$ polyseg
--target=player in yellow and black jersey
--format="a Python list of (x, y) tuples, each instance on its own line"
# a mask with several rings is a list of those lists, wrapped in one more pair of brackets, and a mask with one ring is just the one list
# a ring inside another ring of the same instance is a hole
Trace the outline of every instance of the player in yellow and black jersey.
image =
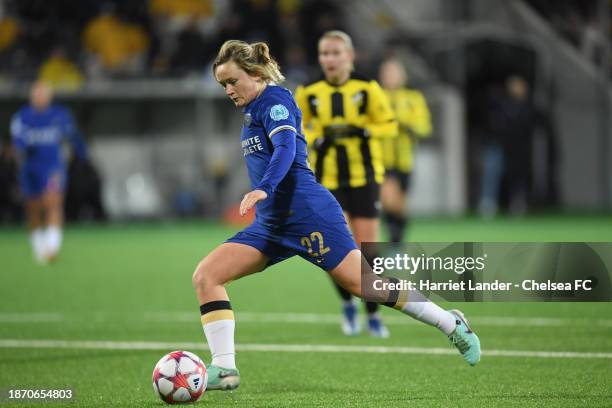
[(384, 217), (387, 223), (391, 242), (401, 242), (408, 223), (407, 200), (407, 193), (409, 188), (413, 166), (413, 153), (416, 139), (429, 137), (432, 132), (431, 115), (425, 98), (420, 91), (406, 87), (407, 76), (404, 67), (397, 59), (390, 59), (381, 64), (379, 78), (388, 96), (399, 123), (399, 133), (397, 138), (383, 140), (383, 153), (386, 174), (381, 193)]
[[(378, 241), (380, 194), (380, 185), (384, 179), (384, 167), (381, 140), (397, 136), (397, 122), (384, 92), (377, 82), (353, 72), (354, 52), (351, 39), (345, 32), (331, 31), (324, 34), (319, 41), (319, 62), (324, 74), (320, 80), (298, 87), (295, 97), (302, 112), (303, 131), (310, 147), (309, 160), (318, 180), (334, 194), (344, 211), (357, 243)], [(355, 306), (349, 293), (337, 285), (339, 292), (344, 301), (344, 320), (342, 328), (345, 334), (354, 335), (360, 331)], [(388, 337), (388, 331), (383, 325), (377, 312), (378, 304), (366, 303), (370, 334), (380, 337)], [(364, 254), (371, 257), (376, 254)]]

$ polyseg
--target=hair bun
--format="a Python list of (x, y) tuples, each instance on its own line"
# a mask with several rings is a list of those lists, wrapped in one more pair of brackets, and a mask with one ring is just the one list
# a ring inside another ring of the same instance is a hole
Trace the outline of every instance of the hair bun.
[(269, 63), (271, 60), (269, 52), (269, 48), (267, 44), (263, 42), (252, 43), (251, 45), (255, 59), (258, 63), (265, 64)]

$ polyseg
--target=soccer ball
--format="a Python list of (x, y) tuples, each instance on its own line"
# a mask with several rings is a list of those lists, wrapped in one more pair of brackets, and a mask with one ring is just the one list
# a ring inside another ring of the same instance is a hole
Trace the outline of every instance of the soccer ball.
[(187, 351), (175, 351), (165, 355), (159, 360), (154, 369), (152, 377), (154, 390), (164, 402), (171, 404), (195, 402), (199, 399), (206, 389), (207, 379), (206, 367), (200, 358), (196, 355)]

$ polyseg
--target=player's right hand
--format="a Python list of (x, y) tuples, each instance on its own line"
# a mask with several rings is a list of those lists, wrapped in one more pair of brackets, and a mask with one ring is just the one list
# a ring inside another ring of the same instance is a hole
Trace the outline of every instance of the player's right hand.
[(258, 201), (265, 200), (268, 196), (266, 192), (261, 190), (253, 190), (245, 195), (241, 202), (239, 211), (241, 216), (243, 216), (252, 208), (253, 208)]

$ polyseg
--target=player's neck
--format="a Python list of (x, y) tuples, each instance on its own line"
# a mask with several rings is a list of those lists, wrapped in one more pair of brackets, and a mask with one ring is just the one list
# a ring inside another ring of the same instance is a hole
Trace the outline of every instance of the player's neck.
[(349, 71), (349, 73), (336, 77), (332, 77), (326, 78), (327, 82), (334, 86), (340, 86), (347, 82), (350, 78), (351, 74)]
[(255, 98), (253, 99), (256, 99), (261, 95), (268, 85), (268, 83), (266, 82), (262, 82), (262, 83), (259, 90), (258, 91)]

